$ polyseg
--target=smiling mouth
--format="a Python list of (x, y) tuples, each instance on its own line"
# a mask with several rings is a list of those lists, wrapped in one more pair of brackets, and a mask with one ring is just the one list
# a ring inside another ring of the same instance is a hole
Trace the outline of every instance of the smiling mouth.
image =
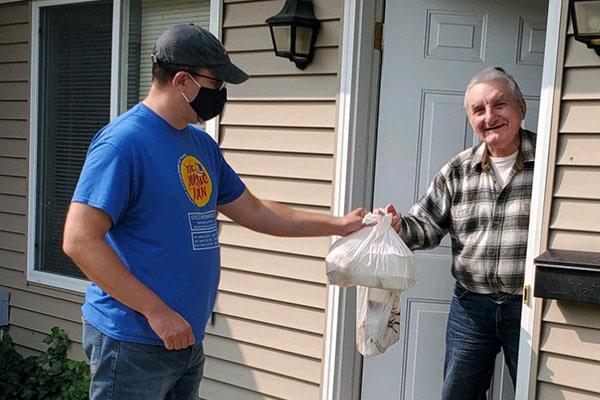
[(497, 129), (501, 128), (505, 126), (505, 124), (501, 124), (499, 125), (490, 127), (483, 129), (486, 131), (488, 131)]

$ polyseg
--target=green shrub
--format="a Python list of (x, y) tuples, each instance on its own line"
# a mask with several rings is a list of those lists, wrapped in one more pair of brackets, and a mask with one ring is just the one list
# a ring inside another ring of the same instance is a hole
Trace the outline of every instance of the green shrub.
[(90, 385), (89, 368), (85, 362), (74, 361), (67, 358), (68, 337), (64, 330), (54, 327), (51, 334), (42, 341), (49, 345), (48, 350), (37, 355), (23, 358), (15, 349), (11, 338), (6, 332), (0, 342), (0, 400), (13, 400), (17, 399), (34, 400), (75, 400), (88, 399), (89, 383)]

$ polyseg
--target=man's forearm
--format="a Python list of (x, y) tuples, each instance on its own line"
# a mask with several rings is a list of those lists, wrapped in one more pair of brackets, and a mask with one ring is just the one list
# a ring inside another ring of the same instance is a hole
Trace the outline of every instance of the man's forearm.
[(326, 236), (339, 234), (341, 225), (340, 219), (327, 214), (313, 213), (294, 209), (276, 202), (268, 200), (262, 200), (263, 204), (261, 222), (253, 229), (263, 233), (279, 236), (295, 237), (306, 236)]

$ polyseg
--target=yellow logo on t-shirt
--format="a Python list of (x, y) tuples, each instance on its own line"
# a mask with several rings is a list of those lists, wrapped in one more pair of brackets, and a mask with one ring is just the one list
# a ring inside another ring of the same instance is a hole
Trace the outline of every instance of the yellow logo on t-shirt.
[(185, 155), (180, 159), (179, 171), (182, 182), (185, 187), (190, 200), (199, 207), (205, 206), (209, 201), (212, 191), (212, 184), (211, 179), (206, 169), (198, 159), (190, 155)]

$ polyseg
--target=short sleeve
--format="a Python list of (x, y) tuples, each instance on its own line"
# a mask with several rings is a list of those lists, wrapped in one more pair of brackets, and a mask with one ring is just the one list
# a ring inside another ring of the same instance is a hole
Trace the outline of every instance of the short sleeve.
[(217, 205), (221, 205), (229, 203), (235, 200), (242, 195), (246, 188), (245, 185), (231, 166), (227, 163), (219, 148), (218, 151), (220, 164), (219, 189), (217, 200)]
[(102, 210), (109, 214), (114, 226), (121, 217), (129, 204), (132, 184), (132, 169), (130, 164), (119, 150), (109, 143), (101, 143), (90, 149), (87, 155), (72, 201), (84, 203), (88, 205)]

